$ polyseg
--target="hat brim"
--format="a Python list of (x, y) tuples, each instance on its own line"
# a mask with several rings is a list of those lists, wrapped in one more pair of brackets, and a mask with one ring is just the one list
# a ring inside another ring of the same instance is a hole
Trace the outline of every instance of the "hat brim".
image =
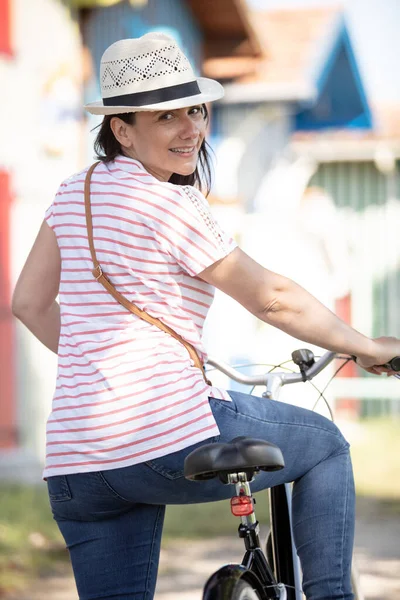
[(84, 106), (85, 110), (94, 115), (106, 115), (119, 114), (143, 111), (153, 111), (178, 109), (205, 103), (217, 100), (223, 97), (224, 93), (224, 89), (222, 85), (213, 79), (199, 77), (197, 80), (201, 93), (199, 94), (159, 103), (149, 105), (137, 106), (104, 106), (102, 101), (90, 103)]

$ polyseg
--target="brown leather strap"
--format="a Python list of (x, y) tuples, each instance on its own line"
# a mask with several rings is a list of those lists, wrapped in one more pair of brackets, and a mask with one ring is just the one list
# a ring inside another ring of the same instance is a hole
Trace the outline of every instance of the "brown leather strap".
[(105, 274), (97, 260), (93, 237), (93, 229), (90, 199), (90, 179), (95, 167), (101, 162), (99, 161), (89, 167), (86, 175), (84, 187), (85, 209), (89, 247), (94, 267), (92, 272), (96, 280), (122, 305), (128, 310), (142, 319), (164, 331), (172, 336), (184, 345), (193, 361), (195, 366), (201, 369), (205, 381), (209, 386), (212, 383), (206, 378), (203, 365), (194, 347), (171, 328), (157, 318), (153, 317), (146, 312), (138, 307), (117, 291)]

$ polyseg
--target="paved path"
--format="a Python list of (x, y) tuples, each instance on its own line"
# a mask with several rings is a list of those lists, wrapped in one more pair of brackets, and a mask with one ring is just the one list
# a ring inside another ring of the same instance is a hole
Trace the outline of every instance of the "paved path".
[[(175, 541), (162, 550), (160, 562), (160, 569), (155, 600), (201, 600), (201, 592), (204, 582), (213, 571), (224, 563), (239, 561), (242, 555), (242, 542), (236, 538), (215, 538), (211, 542), (201, 541)], [(400, 516), (377, 516), (376, 512), (366, 510), (357, 522), (356, 539), (356, 559), (365, 600), (400, 600)], [(10, 596), (7, 600), (78, 600), (70, 570), (66, 568), (61, 573), (40, 581), (30, 590)]]
[[(400, 600), (400, 518), (395, 516), (383, 516), (378, 519), (375, 513), (372, 520), (367, 513), (363, 518), (357, 521), (356, 546), (355, 552), (361, 587), (365, 596), (365, 600)], [(205, 580), (213, 571), (225, 562), (241, 560), (243, 544), (239, 539), (218, 538), (210, 542), (196, 542), (188, 546), (175, 542), (162, 554), (157, 589), (156, 600), (201, 600), (201, 591)]]

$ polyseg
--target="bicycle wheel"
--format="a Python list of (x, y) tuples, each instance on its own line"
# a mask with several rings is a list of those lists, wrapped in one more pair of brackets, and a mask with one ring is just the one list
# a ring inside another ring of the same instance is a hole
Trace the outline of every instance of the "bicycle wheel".
[(230, 600), (260, 600), (260, 595), (254, 589), (250, 583), (243, 579), (240, 579), (237, 583), (234, 588), (233, 593), (230, 598)]
[(203, 600), (264, 600), (265, 596), (261, 582), (256, 575), (241, 564), (229, 564), (222, 567), (217, 571), (211, 575), (205, 584), (203, 592)]

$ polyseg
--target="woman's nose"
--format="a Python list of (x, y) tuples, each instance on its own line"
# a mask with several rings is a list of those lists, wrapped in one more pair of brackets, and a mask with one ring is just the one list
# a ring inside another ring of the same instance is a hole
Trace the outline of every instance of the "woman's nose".
[(184, 116), (182, 123), (182, 127), (180, 133), (180, 137), (183, 139), (195, 139), (198, 137), (200, 130), (198, 124), (192, 119), (188, 116)]

